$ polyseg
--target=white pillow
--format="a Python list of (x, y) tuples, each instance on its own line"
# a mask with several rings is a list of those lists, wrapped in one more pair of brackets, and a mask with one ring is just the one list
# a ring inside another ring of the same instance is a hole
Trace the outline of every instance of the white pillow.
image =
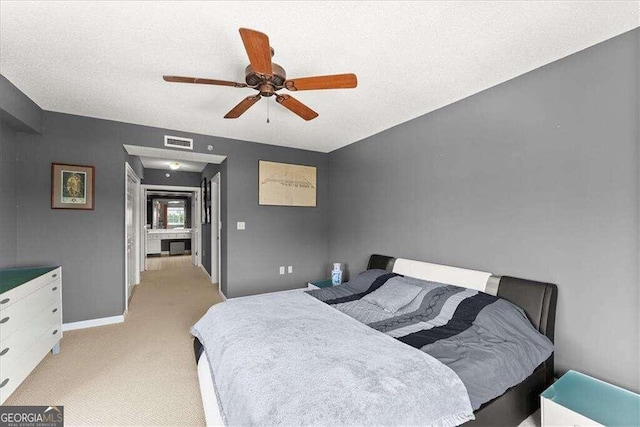
[(382, 308), (387, 312), (394, 313), (403, 307), (407, 305), (422, 291), (421, 287), (416, 286), (401, 282), (395, 278), (391, 278), (386, 283), (376, 290), (365, 296), (361, 299), (367, 302), (378, 306)]

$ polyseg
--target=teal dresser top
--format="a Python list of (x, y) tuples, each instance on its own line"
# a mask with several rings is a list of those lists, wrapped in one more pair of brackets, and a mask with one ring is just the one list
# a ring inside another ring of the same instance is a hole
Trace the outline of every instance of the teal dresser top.
[(607, 383), (575, 371), (569, 371), (540, 395), (541, 396), (599, 423), (606, 426), (640, 426), (640, 395)]
[(319, 288), (323, 288), (332, 287), (333, 285), (332, 280), (330, 279), (327, 279), (323, 280), (313, 281), (309, 282), (309, 283)]
[(5, 269), (0, 269), (0, 294), (1, 294), (21, 285), (32, 280), (57, 268), (56, 266), (49, 266), (47, 267), (35, 267), (27, 268)]

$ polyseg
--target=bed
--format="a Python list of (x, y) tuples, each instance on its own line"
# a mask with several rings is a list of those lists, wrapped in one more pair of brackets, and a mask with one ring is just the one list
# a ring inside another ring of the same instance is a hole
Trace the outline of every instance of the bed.
[[(384, 270), (400, 276), (453, 285), (495, 296), (508, 301), (521, 308), (533, 326), (549, 340), (553, 343), (557, 294), (557, 287), (551, 284), (505, 276), (497, 276), (490, 273), (380, 255), (372, 255), (369, 260), (367, 270)], [(553, 354), (550, 355), (528, 377), (499, 396), (487, 401), (473, 411), (474, 419), (463, 424), (472, 426), (489, 425), (517, 425), (539, 407), (539, 394), (553, 382)], [(203, 404), (208, 425), (224, 425), (219, 408), (219, 396), (213, 379), (209, 360), (201, 342), (196, 337), (194, 345)]]

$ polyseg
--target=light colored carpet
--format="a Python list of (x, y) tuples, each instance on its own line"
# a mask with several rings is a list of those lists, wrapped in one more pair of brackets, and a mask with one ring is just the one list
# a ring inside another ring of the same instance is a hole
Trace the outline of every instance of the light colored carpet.
[(129, 426), (133, 425), (176, 426), (204, 425), (204, 416), (200, 396), (190, 328), (213, 304), (221, 300), (216, 288), (199, 268), (191, 266), (144, 272), (131, 301), (125, 323), (65, 332), (61, 344), (61, 353), (55, 356), (50, 353), (4, 404), (9, 405), (64, 405), (65, 425), (96, 425)]

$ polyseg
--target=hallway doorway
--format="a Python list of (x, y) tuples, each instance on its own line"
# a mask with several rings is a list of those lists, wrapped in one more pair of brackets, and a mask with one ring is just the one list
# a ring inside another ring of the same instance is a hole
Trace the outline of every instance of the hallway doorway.
[(185, 265), (201, 266), (201, 210), (200, 206), (202, 198), (200, 188), (194, 187), (163, 186), (142, 184), (144, 204), (143, 209), (145, 243), (144, 241), (145, 270), (157, 270), (179, 265)]

